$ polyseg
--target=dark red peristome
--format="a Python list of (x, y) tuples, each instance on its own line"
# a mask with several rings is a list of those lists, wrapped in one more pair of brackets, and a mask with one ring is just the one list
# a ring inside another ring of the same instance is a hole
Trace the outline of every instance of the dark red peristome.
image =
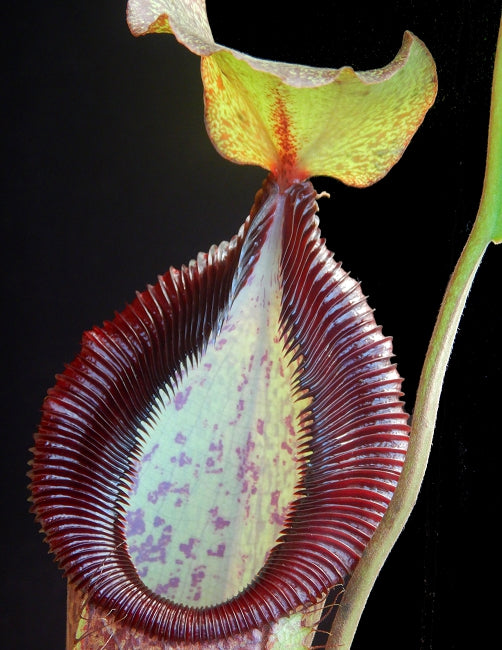
[[(347, 580), (387, 507), (402, 467), (408, 439), (407, 417), (400, 402), (401, 381), (391, 361), (391, 341), (381, 335), (359, 286), (348, 278), (326, 248), (317, 227), (315, 192), (310, 182), (296, 183), (282, 193), (271, 178), (258, 194), (250, 217), (231, 242), (215, 247), (180, 271), (170, 270), (111, 321), (84, 334), (81, 352), (57, 379), (44, 404), (42, 421), (35, 437), (31, 475), (33, 510), (61, 567), (75, 586), (89, 593), (95, 602), (147, 633), (166, 640), (193, 642), (226, 637), (261, 627), (302, 606), (317, 601), (335, 585)], [(283, 206), (283, 246), (281, 268), (283, 290), (282, 321), (286, 346), (302, 360), (296, 377), (295, 394), (310, 394), (312, 401), (302, 420), (303, 467), (297, 496), (281, 536), (266, 563), (251, 585), (227, 602), (200, 609), (177, 605), (148, 590), (136, 573), (125, 544), (125, 526), (121, 503), (126, 502), (133, 458), (138, 452), (138, 431), (162, 385), (174, 386), (180, 369), (189, 367), (219, 326), (231, 299), (252, 267), (264, 232), (278, 206)]]

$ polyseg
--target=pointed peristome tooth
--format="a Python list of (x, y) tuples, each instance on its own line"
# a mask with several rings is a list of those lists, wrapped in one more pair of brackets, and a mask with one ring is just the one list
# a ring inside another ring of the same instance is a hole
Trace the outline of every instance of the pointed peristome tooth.
[(145, 633), (169, 642), (221, 639), (266, 627), (281, 617), (320, 600), (335, 585), (344, 583), (352, 572), (387, 507), (401, 471), (408, 440), (407, 417), (401, 403), (401, 380), (392, 362), (391, 339), (383, 336), (357, 283), (332, 258), (319, 234), (315, 191), (309, 181), (281, 190), (270, 177), (257, 196), (249, 217), (237, 235), (178, 271), (169, 271), (112, 320), (84, 335), (81, 352), (57, 379), (44, 404), (42, 421), (36, 435), (31, 477), (33, 508), (54, 554), (73, 585), (86, 592), (94, 602)]

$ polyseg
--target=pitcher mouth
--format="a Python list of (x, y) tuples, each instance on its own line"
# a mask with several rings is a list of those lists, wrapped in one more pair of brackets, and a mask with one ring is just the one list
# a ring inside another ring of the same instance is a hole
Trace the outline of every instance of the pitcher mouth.
[(51, 548), (69, 579), (96, 602), (136, 628), (161, 639), (192, 642), (226, 637), (261, 627), (321, 600), (334, 585), (345, 583), (385, 511), (399, 476), (408, 441), (407, 416), (401, 405), (401, 380), (392, 362), (391, 340), (383, 336), (357, 283), (333, 260), (318, 232), (316, 194), (310, 182), (296, 183), (284, 193), (271, 176), (257, 195), (254, 207), (238, 235), (178, 271), (170, 270), (111, 321), (85, 334), (81, 352), (57, 379), (44, 404), (43, 418), (36, 438), (31, 472), (33, 507)]

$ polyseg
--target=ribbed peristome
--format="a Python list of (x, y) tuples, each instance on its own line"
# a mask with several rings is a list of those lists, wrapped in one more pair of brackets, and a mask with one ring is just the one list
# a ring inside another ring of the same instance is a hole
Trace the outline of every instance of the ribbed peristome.
[[(408, 440), (407, 416), (401, 401), (401, 380), (392, 361), (391, 339), (383, 336), (358, 284), (331, 258), (318, 229), (316, 194), (310, 182), (297, 183), (283, 191), (270, 177), (258, 194), (250, 215), (234, 239), (210, 250), (179, 270), (169, 270), (111, 321), (84, 334), (80, 353), (57, 379), (44, 404), (42, 420), (35, 441), (31, 473), (33, 508), (56, 558), (73, 585), (118, 618), (159, 639), (190, 642), (222, 638), (264, 626), (300, 608), (319, 601), (334, 585), (345, 584), (388, 506), (401, 471)], [(302, 404), (295, 426), (298, 454), (290, 470), (295, 472), (295, 490), (281, 529), (253, 580), (231, 598), (199, 608), (170, 600), (146, 587), (139, 576), (128, 548), (125, 513), (155, 402), (163, 393), (174, 397), (177, 385), (197, 367), (209, 346), (214, 345), (237, 298), (247, 288), (270, 233), (279, 233), (276, 270), (280, 288), (279, 332), (284, 355), (292, 365), (291, 398)]]

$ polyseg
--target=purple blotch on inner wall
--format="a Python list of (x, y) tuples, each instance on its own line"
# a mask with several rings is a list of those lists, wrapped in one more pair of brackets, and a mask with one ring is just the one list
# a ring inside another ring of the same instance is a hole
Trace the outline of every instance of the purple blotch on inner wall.
[(135, 535), (139, 535), (143, 534), (145, 530), (144, 513), (143, 509), (139, 508), (132, 512), (127, 512), (127, 535), (131, 536)]
[(219, 557), (223, 557), (225, 552), (226, 545), (224, 543), (220, 544), (219, 544), (215, 552), (211, 549), (207, 549), (207, 554), (210, 556)]
[(179, 550), (184, 554), (186, 559), (193, 558), (194, 560), (196, 556), (193, 553), (193, 551), (195, 544), (200, 542), (200, 540), (191, 537), (189, 540), (188, 544), (180, 544), (179, 546)]
[(190, 394), (192, 387), (188, 386), (184, 392), (179, 392), (175, 395), (174, 400), (175, 409), (177, 410), (181, 410), (185, 404)]

